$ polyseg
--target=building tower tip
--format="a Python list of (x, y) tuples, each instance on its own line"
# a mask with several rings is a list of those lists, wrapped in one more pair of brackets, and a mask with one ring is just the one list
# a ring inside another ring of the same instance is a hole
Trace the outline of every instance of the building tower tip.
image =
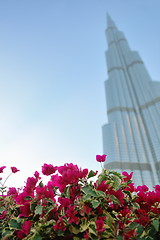
[(112, 27), (110, 26), (115, 27), (116, 27), (115, 23), (114, 22), (108, 12), (107, 15), (107, 23), (108, 27)]

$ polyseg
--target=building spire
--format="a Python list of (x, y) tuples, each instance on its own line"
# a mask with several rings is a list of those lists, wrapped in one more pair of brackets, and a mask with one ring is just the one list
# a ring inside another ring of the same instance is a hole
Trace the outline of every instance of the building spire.
[(111, 27), (116, 27), (115, 23), (114, 22), (108, 13), (107, 14), (107, 22), (108, 28)]
[(131, 50), (125, 37), (122, 31), (119, 31), (111, 17), (107, 14), (107, 26), (106, 34), (108, 45), (108, 50), (106, 51), (106, 55), (108, 70), (108, 79), (105, 83), (105, 87), (108, 113), (108, 124), (103, 125), (103, 144), (104, 154), (107, 154), (107, 161), (104, 168), (118, 171), (134, 171), (133, 178), (136, 186), (145, 184), (151, 187), (160, 183), (160, 136), (159, 125), (160, 113), (159, 109), (160, 103), (160, 82), (152, 82), (150, 77), (138, 53)]

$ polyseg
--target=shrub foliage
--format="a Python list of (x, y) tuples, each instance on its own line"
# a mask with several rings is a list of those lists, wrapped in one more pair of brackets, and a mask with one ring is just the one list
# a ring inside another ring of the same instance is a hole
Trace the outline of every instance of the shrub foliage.
[[(154, 239), (160, 239), (160, 185), (154, 186), (154, 191), (150, 191), (146, 185), (135, 187), (132, 181), (132, 173), (123, 172), (122, 174), (104, 169), (98, 176), (98, 172), (90, 171), (87, 169), (81, 169), (76, 165), (70, 163), (59, 167), (48, 164), (42, 165), (42, 173), (35, 172), (33, 177), (29, 177), (26, 181), (25, 186), (21, 189), (17, 189), (13, 187), (8, 188), (4, 186), (3, 178), (1, 178), (0, 197), (0, 239), (4, 240), (21, 239), (35, 240), (62, 239), (66, 239), (80, 240), (91, 239), (96, 240), (101, 239), (118, 240), (145, 239), (149, 240)], [(43, 175), (48, 176), (48, 182), (44, 184), (42, 178)], [(11, 167), (11, 174), (20, 171), (15, 167)], [(5, 166), (0, 168), (0, 173), (3, 173)], [(102, 161), (97, 157), (98, 162), (104, 161), (103, 154)]]

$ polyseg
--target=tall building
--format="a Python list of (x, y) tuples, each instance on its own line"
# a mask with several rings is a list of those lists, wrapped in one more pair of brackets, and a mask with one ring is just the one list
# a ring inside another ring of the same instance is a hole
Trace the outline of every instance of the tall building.
[(108, 79), (105, 83), (107, 106), (108, 124), (103, 126), (103, 151), (108, 157), (104, 168), (115, 170), (119, 172), (124, 171), (134, 171), (133, 178), (136, 185), (142, 185), (144, 184), (150, 187), (160, 183), (160, 82), (152, 81), (137, 51), (131, 51), (123, 32), (119, 31), (112, 19), (108, 15), (108, 26), (106, 30), (106, 34), (108, 45), (108, 49), (106, 54), (108, 73)]

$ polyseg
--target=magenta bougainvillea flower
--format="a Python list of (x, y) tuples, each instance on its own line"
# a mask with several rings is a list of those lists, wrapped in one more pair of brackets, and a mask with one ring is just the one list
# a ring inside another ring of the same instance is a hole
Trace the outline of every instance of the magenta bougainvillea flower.
[[(102, 181), (100, 184), (98, 184), (98, 186), (97, 186), (97, 190), (100, 190), (105, 192), (109, 188), (109, 184), (106, 183), (106, 181)], [(95, 184), (95, 188), (97, 184)], [(98, 183), (98, 182), (97, 182)]]
[(158, 191), (160, 194), (160, 185), (155, 185), (154, 187), (157, 193)]
[[(44, 164), (42, 167), (42, 173), (50, 178), (48, 182), (43, 182), (39, 173), (36, 171), (32, 177), (28, 177), (23, 188), (18, 188), (12, 187), (8, 188), (0, 181), (0, 239), (10, 239), (10, 237), (16, 239), (62, 239), (66, 240), (81, 239), (121, 239), (125, 240), (144, 239), (160, 239), (160, 185), (156, 185), (151, 191), (146, 185), (136, 187), (132, 180), (132, 173), (123, 172), (122, 174), (117, 172), (105, 169), (97, 176), (94, 182), (95, 174), (94, 170), (82, 169), (72, 163), (68, 163), (57, 168), (50, 164)], [(97, 155), (96, 160), (101, 163), (105, 161), (107, 155)], [(18, 168), (12, 167), (11, 169), (13, 173), (17, 172)], [(5, 167), (4, 165), (0, 169), (1, 173)]]
[(103, 217), (98, 217), (98, 219), (96, 221), (96, 228), (97, 232), (104, 232), (105, 231), (104, 222), (105, 218), (106, 220), (106, 216), (101, 216)]
[(28, 177), (27, 180), (26, 184), (25, 191), (29, 193), (30, 192), (34, 189), (35, 189), (36, 185), (38, 181), (38, 179), (33, 177)]
[(99, 162), (105, 162), (106, 160), (106, 156), (108, 156), (104, 154), (102, 155), (96, 155), (96, 161)]
[(55, 230), (59, 230), (64, 231), (66, 230), (66, 226), (64, 221), (63, 218), (64, 217), (60, 217), (59, 219), (53, 227)]
[(58, 171), (62, 176), (62, 178), (63, 184), (68, 185), (66, 184), (73, 183), (77, 183), (79, 179), (85, 178), (86, 177), (88, 173), (88, 169), (84, 169), (82, 170), (78, 168), (78, 166), (71, 163), (70, 164), (66, 164), (63, 166), (58, 167)]
[(11, 195), (15, 197), (16, 196), (18, 195), (18, 192), (16, 188), (14, 187), (9, 187), (9, 190), (7, 191), (7, 195)]
[(38, 171), (35, 171), (34, 176), (37, 180), (41, 179), (40, 174)]
[(25, 202), (24, 205), (20, 206), (20, 212), (21, 212), (19, 216), (20, 217), (29, 217), (30, 211), (31, 213), (30, 208), (30, 203), (29, 202)]
[(76, 216), (78, 213), (77, 209), (76, 211), (76, 206), (70, 206), (66, 211), (66, 215), (68, 219), (69, 223), (73, 223), (78, 224), (80, 222), (80, 218), (77, 216)]
[(22, 239), (26, 237), (29, 233), (32, 225), (32, 223), (29, 219), (28, 221), (25, 221), (22, 226), (22, 230), (18, 231), (17, 234), (18, 239)]
[(0, 166), (0, 173), (3, 173), (3, 169), (7, 167), (6, 166), (2, 166), (1, 168)]
[(126, 177), (123, 178), (124, 182), (126, 182), (132, 179), (133, 172), (132, 171), (129, 175), (129, 173), (125, 171), (121, 173), (123, 174), (122, 175)]
[(150, 189), (145, 185), (141, 185), (143, 186), (138, 186), (136, 189), (136, 191), (141, 191), (146, 192)]
[(11, 169), (12, 173), (16, 173), (17, 172), (21, 170), (19, 170), (15, 167), (11, 167)]
[(57, 168), (55, 167), (51, 164), (44, 164), (42, 167), (42, 173), (47, 176), (52, 174), (55, 173), (55, 172)]
[(128, 191), (132, 193), (136, 191), (136, 187), (135, 187), (134, 183), (129, 183), (125, 189), (123, 190)]
[(150, 218), (148, 214), (145, 210), (141, 209), (137, 209), (136, 211), (137, 219), (134, 220), (134, 222), (138, 223), (143, 226), (145, 226), (150, 222)]

